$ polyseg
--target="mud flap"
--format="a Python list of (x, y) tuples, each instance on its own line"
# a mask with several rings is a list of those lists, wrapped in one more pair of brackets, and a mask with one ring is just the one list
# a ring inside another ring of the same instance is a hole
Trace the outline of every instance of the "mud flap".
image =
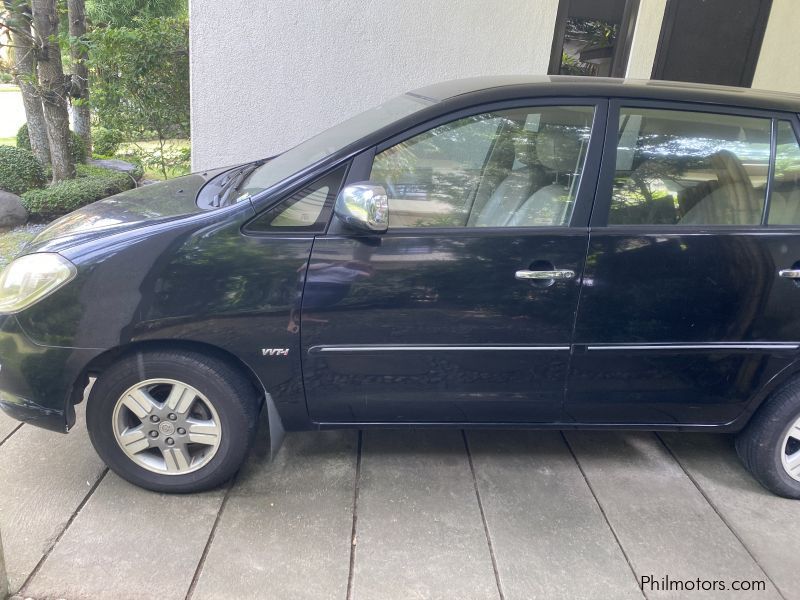
[(269, 459), (271, 460), (275, 457), (281, 446), (284, 438), (285, 433), (280, 416), (276, 408), (271, 395), (266, 394), (264, 405), (261, 412), (262, 428), (264, 424), (262, 420), (266, 417), (269, 434)]

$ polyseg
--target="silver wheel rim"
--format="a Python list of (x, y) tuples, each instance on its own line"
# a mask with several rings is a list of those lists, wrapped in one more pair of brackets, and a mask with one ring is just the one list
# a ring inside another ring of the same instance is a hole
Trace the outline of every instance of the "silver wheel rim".
[(182, 475), (196, 471), (206, 465), (218, 451), (222, 436), (222, 431), (219, 417), (212, 403), (194, 387), (173, 379), (149, 379), (133, 385), (121, 395), (115, 405), (112, 417), (113, 430), (116, 441), (125, 454), (137, 465), (149, 471), (165, 475)]
[(781, 457), (783, 466), (787, 474), (796, 481), (800, 481), (800, 417), (787, 429), (781, 448)]

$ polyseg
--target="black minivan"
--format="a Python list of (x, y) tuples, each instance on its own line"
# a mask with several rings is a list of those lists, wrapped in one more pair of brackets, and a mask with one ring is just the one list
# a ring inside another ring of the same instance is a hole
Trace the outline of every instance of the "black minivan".
[(564, 77), (492, 77), (441, 83), (397, 97), (270, 159), (189, 176), (119, 194), (63, 217), (44, 230), (0, 275), (0, 406), (17, 419), (65, 433), (75, 423), (75, 404), (87, 398), (87, 425), (94, 447), (109, 466), (127, 480), (156, 491), (192, 492), (216, 486), (236, 473), (254, 440), (257, 422), (266, 419), (273, 448), (288, 430), (379, 427), (611, 428), (737, 432), (737, 451), (756, 479), (778, 495), (800, 497), (800, 97), (713, 86)]

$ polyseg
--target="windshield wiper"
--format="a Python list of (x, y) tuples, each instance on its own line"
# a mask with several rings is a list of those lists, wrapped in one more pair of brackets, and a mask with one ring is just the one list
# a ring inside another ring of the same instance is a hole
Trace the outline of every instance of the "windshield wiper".
[(240, 186), (249, 175), (256, 169), (264, 164), (266, 160), (262, 159), (244, 166), (234, 175), (228, 176), (221, 185), (221, 189), (216, 193), (210, 203), (211, 207), (219, 207), (227, 205), (229, 199), (232, 195)]

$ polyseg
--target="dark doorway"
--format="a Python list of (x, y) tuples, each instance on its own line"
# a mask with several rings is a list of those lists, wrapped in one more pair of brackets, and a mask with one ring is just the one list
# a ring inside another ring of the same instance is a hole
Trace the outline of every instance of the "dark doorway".
[(771, 6), (772, 0), (668, 0), (652, 75), (654, 79), (707, 83), (747, 87), (751, 85)]
[(548, 73), (553, 74), (624, 77), (630, 51), (633, 30), (638, 10), (639, 0), (560, 0)]

